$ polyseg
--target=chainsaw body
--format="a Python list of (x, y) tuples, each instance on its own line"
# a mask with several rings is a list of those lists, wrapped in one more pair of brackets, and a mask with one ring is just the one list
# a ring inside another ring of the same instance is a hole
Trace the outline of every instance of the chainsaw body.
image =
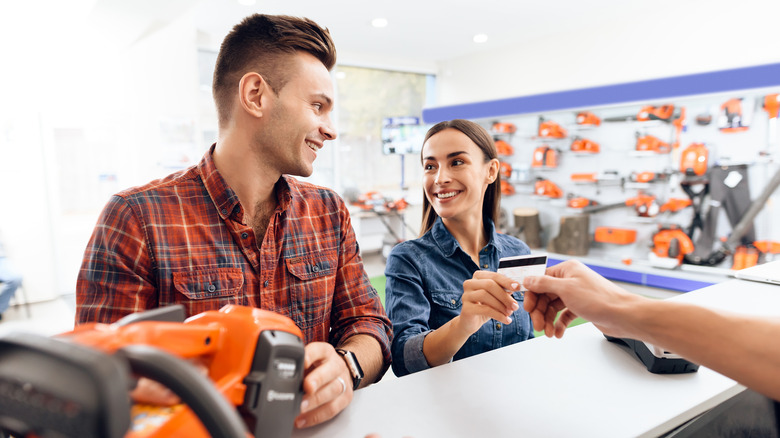
[[(13, 356), (6, 356), (5, 348), (0, 355), (0, 381), (46, 395), (50, 404), (69, 406), (70, 412), (79, 412), (67, 430), (56, 430), (64, 436), (118, 436), (101, 432), (89, 433), (101, 424), (109, 423), (126, 431), (124, 438), (236, 436), (236, 429), (242, 432), (238, 436), (289, 437), (300, 406), (304, 351), (301, 331), (289, 318), (272, 312), (242, 306), (228, 305), (217, 311), (208, 311), (176, 323), (166, 310), (178, 311), (183, 318), (183, 308), (176, 306), (131, 315), (113, 324), (90, 323), (81, 325), (71, 332), (17, 346)], [(128, 396), (130, 378), (125, 372), (129, 366), (136, 376), (152, 378), (169, 388), (182, 399), (183, 404), (171, 407), (133, 405), (122, 415), (122, 399), (129, 405)], [(113, 363), (102, 379), (90, 370), (91, 380), (83, 378), (76, 387), (57, 392), (52, 389), (63, 385), (61, 374), (38, 375), (25, 374), (25, 360), (56, 364), (58, 369), (93, 369), (90, 364), (68, 362), (85, 353), (96, 362)], [(7, 418), (0, 414), (0, 430), (7, 429), (20, 436), (48, 436), (40, 429), (46, 410), (27, 409)], [(88, 396), (94, 405), (114, 406), (111, 411), (99, 411), (83, 401), (84, 395), (108, 391), (101, 403), (94, 403), (95, 395)], [(191, 362), (197, 362), (208, 369), (208, 379), (199, 374)], [(218, 427), (231, 422), (232, 432), (226, 432)], [(221, 415), (226, 419), (221, 422), (212, 420), (211, 415)], [(7, 401), (3, 392), (0, 396), (0, 405)], [(68, 423), (66, 414), (59, 424)], [(85, 415), (91, 422), (76, 418)], [(14, 369), (4, 365), (16, 362)], [(201, 386), (203, 391), (188, 391)]]

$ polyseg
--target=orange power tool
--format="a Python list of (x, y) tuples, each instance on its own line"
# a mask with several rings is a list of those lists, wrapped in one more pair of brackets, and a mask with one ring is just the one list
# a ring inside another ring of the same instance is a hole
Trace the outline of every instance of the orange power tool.
[[(304, 350), (301, 332), (289, 318), (269, 311), (230, 304), (217, 311), (208, 311), (184, 320), (184, 307), (177, 305), (130, 315), (112, 324), (91, 323), (78, 326), (75, 330), (52, 338), (32, 334), (16, 333), (0, 336), (0, 430), (19, 437), (49, 436), (110, 438), (193, 437), (289, 437), (300, 406)], [(132, 385), (133, 376), (147, 377), (162, 383), (182, 399), (183, 404), (167, 407), (131, 404), (128, 392)], [(208, 377), (201, 374), (189, 361), (197, 361), (208, 368)]]
[(694, 251), (694, 244), (688, 235), (676, 224), (659, 225), (659, 231), (653, 235), (653, 241), (652, 252), (659, 257), (672, 258), (677, 259), (678, 264), (682, 263), (684, 256)]

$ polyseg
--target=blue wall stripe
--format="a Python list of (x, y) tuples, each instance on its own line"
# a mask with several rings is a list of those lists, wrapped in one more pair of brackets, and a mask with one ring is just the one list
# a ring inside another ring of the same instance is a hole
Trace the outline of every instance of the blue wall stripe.
[(431, 123), (458, 118), (474, 119), (545, 112), (575, 108), (584, 108), (629, 102), (650, 101), (658, 99), (768, 87), (780, 85), (780, 63), (764, 65), (627, 83), (564, 91), (449, 106), (427, 108), (423, 110), (423, 119), (425, 123)]
[[(590, 264), (585, 264), (596, 272), (610, 280), (631, 283), (646, 286), (681, 292), (687, 292), (695, 290), (715, 284), (713, 283), (668, 276), (653, 274), (649, 274), (628, 270), (616, 268), (612, 268)], [(565, 261), (562, 259), (557, 259), (548, 257), (548, 266), (553, 266)]]

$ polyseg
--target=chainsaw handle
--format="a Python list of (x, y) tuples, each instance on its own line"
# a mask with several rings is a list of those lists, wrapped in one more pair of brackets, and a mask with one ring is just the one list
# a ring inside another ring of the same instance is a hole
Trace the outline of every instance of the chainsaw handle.
[(188, 405), (203, 424), (212, 437), (246, 438), (248, 434), (245, 424), (236, 410), (208, 379), (200, 374), (191, 364), (160, 349), (146, 345), (127, 345), (116, 352), (126, 358), (133, 372), (138, 375), (150, 378), (164, 385), (178, 396)]

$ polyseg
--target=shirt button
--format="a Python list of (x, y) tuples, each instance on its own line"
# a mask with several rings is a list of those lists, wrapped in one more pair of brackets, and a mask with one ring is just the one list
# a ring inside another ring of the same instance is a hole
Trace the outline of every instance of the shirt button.
[(267, 281), (266, 279), (263, 284), (264, 287), (268, 287), (269, 283), (268, 279)]
[(246, 239), (248, 237), (248, 233), (246, 232), (242, 232), (241, 237), (243, 238), (241, 239)]
[(316, 273), (317, 272), (319, 272), (320, 268), (316, 265), (312, 265), (312, 271)]
[(451, 299), (451, 304), (455, 305), (456, 304), (456, 300), (455, 299)]
[(501, 323), (496, 323), (496, 329), (500, 330), (501, 328)]
[(483, 269), (487, 269), (488, 268), (488, 264), (484, 264), (482, 265)]
[(227, 213), (228, 213), (226, 209), (223, 208), (221, 211), (221, 212), (223, 215), (227, 215)]
[(207, 288), (208, 292), (212, 293), (216, 291), (216, 286), (213, 284), (209, 284)]

